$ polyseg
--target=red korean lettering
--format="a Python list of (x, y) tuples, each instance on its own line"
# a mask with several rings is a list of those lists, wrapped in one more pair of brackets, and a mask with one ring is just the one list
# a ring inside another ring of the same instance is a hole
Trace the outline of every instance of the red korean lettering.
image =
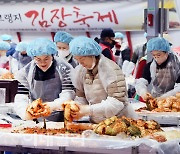
[(67, 25), (67, 24), (60, 20), (58, 26), (61, 27), (66, 27)]
[(51, 19), (51, 23), (55, 23), (53, 22), (54, 18), (59, 19), (59, 16), (58, 18), (57, 14), (59, 11), (59, 9), (55, 9), (50, 11), (52, 12), (50, 13), (54, 13), (54, 14)]
[(90, 26), (87, 22), (86, 24), (86, 19), (87, 20), (91, 18), (94, 18), (94, 16), (87, 16), (83, 14), (81, 14), (79, 13), (80, 9), (76, 7), (72, 7), (76, 10), (74, 11), (72, 11), (76, 14), (76, 18), (79, 18), (79, 16), (84, 16), (81, 18), (73, 21), (73, 23), (76, 23), (83, 22), (79, 25), (85, 25), (85, 23), (89, 28)]
[(83, 22), (79, 25), (84, 25), (85, 24), (89, 27), (91, 26), (87, 23), (86, 22), (87, 19), (94, 18), (93, 16), (88, 16), (83, 18), (73, 21), (73, 23)]
[[(39, 15), (38, 11), (35, 10), (32, 10), (25, 13), (25, 16), (29, 18), (32, 18), (33, 17), (33, 20), (32, 20), (32, 25), (34, 26), (34, 22), (35, 20)], [(33, 16), (34, 16), (34, 17)]]
[[(65, 17), (70, 16), (72, 16), (72, 14), (65, 14), (65, 10), (63, 6), (61, 9), (61, 13), (60, 11), (62, 20), (60, 20), (58, 26), (61, 27), (66, 27), (67, 25), (64, 21)], [(57, 19), (61, 19), (60, 18), (58, 15), (58, 14), (60, 10), (59, 9), (55, 9), (50, 12), (55, 14), (53, 16), (51, 19), (51, 23), (53, 23), (55, 18)]]
[[(76, 7), (73, 7), (75, 9), (75, 11), (73, 11), (76, 14), (76, 18), (78, 18), (79, 16), (86, 16), (84, 14), (81, 14), (79, 13), (80, 9)], [(77, 10), (77, 11), (76, 11)]]
[(48, 27), (52, 25), (49, 25), (47, 20), (44, 20), (44, 9), (43, 7), (41, 14), (42, 21), (39, 21), (39, 25), (42, 27)]
[(111, 12), (108, 12), (108, 14), (102, 15), (101, 16), (100, 12), (92, 12), (98, 15), (98, 21), (100, 21), (105, 22), (103, 21), (107, 18), (111, 21), (109, 22), (113, 22), (114, 19), (114, 23), (117, 24), (118, 24), (117, 16), (116, 15), (113, 9), (112, 11), (112, 15)]
[(114, 10), (112, 10), (112, 13), (114, 18), (114, 22), (115, 24), (119, 24), (116, 14)]
[(72, 16), (72, 14), (65, 14), (64, 6), (63, 8), (62, 6), (61, 13), (62, 20), (64, 20), (64, 18), (68, 16)]

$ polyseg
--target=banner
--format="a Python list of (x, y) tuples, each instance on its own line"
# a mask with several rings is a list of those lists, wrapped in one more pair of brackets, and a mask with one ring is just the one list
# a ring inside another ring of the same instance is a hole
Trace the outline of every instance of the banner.
[(8, 31), (6, 30), (22, 32), (27, 31), (42, 31), (51, 32), (60, 30), (69, 31), (100, 31), (104, 28), (111, 27), (116, 31), (129, 30), (143, 30), (144, 16), (144, 9), (147, 8), (147, 0), (135, 0), (125, 1), (123, 0), (118, 2), (117, 1), (113, 2), (93, 3), (62, 3), (58, 2), (48, 3), (43, 2), (37, 3), (30, 2), (26, 3), (16, 3), (12, 5), (5, 3), (0, 5), (0, 30), (3, 31)]

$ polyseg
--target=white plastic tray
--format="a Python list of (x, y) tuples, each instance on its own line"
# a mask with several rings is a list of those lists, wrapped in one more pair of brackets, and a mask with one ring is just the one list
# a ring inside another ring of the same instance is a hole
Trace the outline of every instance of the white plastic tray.
[[(178, 125), (180, 125), (180, 112), (153, 112), (145, 110), (140, 111), (142, 112), (135, 112), (137, 113), (139, 118), (141, 118), (145, 120), (152, 120), (152, 119), (157, 121), (160, 124)], [(141, 102), (137, 102), (139, 103), (130, 103), (134, 106), (133, 107), (135, 110), (140, 108), (146, 106), (146, 104)]]

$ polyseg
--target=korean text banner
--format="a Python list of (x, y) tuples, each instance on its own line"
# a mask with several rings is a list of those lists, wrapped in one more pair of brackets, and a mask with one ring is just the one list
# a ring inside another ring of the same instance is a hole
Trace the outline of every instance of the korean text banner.
[[(0, 5), (0, 30), (3, 31), (7, 30), (20, 32), (25, 31), (44, 31), (48, 32), (61, 30), (70, 31), (98, 31), (106, 27), (110, 27), (116, 30), (142, 30), (144, 21), (144, 9), (147, 8), (147, 1), (118, 1), (120, 2), (89, 3), (91, 4), (83, 3), (60, 3), (56, 2), (52, 3), (41, 3), (37, 4), (32, 2), (28, 2), (27, 4), (22, 3), (17, 3), (13, 5), (7, 3)], [(173, 20), (177, 20), (175, 15)]]

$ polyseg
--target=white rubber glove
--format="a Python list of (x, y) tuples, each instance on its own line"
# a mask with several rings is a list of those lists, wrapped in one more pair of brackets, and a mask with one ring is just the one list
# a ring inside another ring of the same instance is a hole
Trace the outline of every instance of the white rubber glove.
[(11, 71), (14, 75), (18, 70), (18, 61), (14, 58), (12, 58), (11, 61)]
[(124, 106), (123, 102), (121, 102), (118, 100), (112, 97), (107, 97), (107, 99), (106, 100), (102, 100), (101, 103), (91, 105), (90, 108), (90, 114), (94, 122), (97, 123), (103, 120), (105, 119), (103, 118), (109, 118), (113, 116), (118, 114), (124, 107)]
[[(35, 117), (28, 112), (25, 112), (25, 116), (24, 120), (30, 120), (37, 119), (37, 117)], [(39, 118), (39, 117), (38, 116), (38, 118)]]
[(28, 104), (29, 106), (31, 102), (30, 101), (28, 95), (22, 94), (16, 94), (14, 104), (14, 109), (17, 115), (23, 120), (31, 120), (36, 118), (38, 118), (32, 115), (28, 112), (27, 111)]
[(90, 106), (88, 105), (80, 105), (76, 104), (79, 108), (79, 110), (80, 111), (76, 112), (71, 111), (71, 115), (73, 118), (73, 119), (77, 120), (83, 117), (84, 116), (89, 116), (91, 113)]
[(72, 90), (64, 90), (60, 93), (59, 98), (56, 99), (52, 102), (48, 102), (46, 103), (50, 108), (51, 113), (53, 111), (62, 110), (62, 104), (66, 101), (74, 100), (75, 96), (75, 92)]
[(148, 81), (143, 78), (139, 78), (141, 79), (136, 79), (135, 84), (136, 93), (143, 98), (144, 97), (145, 98), (147, 93), (148, 93), (147, 87), (148, 85)]
[(135, 67), (135, 64), (133, 62), (129, 62), (128, 66), (126, 67), (125, 74), (126, 78), (127, 77), (131, 75), (132, 75), (132, 73)]
[(141, 96), (145, 102), (146, 101), (147, 101), (148, 98), (153, 98), (151, 94), (147, 92), (146, 94), (145, 92), (145, 94)]
[(126, 74), (126, 71), (129, 64), (129, 61), (125, 60), (122, 65), (122, 70), (123, 74)]
[(33, 118), (28, 114), (26, 114), (26, 109), (28, 105), (29, 100), (30, 101), (28, 97), (28, 95), (22, 94), (16, 94), (14, 101), (14, 110), (19, 117), (24, 120), (28, 120)]

